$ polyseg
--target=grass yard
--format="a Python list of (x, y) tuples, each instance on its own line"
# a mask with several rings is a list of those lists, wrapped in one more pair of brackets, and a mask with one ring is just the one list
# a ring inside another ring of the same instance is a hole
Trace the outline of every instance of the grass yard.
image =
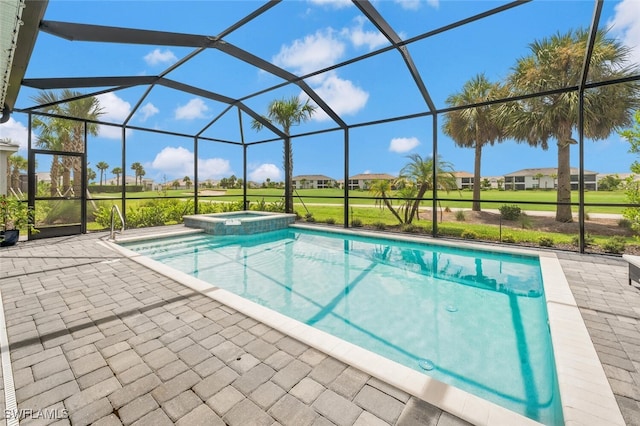
[[(505, 204), (518, 204), (523, 210), (542, 211), (555, 211), (555, 206), (551, 204), (527, 204), (531, 203), (554, 203), (556, 199), (556, 192), (543, 190), (509, 191), (488, 190), (480, 193), (484, 209), (498, 209)], [(614, 206), (628, 203), (624, 191), (591, 191), (585, 193), (586, 212), (591, 213), (611, 213), (622, 214), (623, 207)], [(344, 191), (340, 189), (301, 189), (296, 192), (306, 205), (319, 204), (332, 204), (341, 205)], [(440, 203), (443, 208), (448, 207), (452, 209), (471, 208), (472, 191), (465, 190), (456, 192), (441, 192), (437, 195), (442, 199)], [(127, 205), (135, 205), (134, 199), (145, 199), (161, 197), (178, 197), (186, 199), (193, 197), (193, 191), (178, 189), (164, 192), (152, 191), (133, 193), (127, 193)], [(283, 189), (267, 188), (247, 189), (248, 199), (253, 203), (263, 200), (267, 203), (277, 201), (283, 194)], [(351, 205), (375, 205), (376, 201), (368, 191), (355, 190), (349, 192)], [(237, 201), (241, 199), (243, 193), (241, 189), (228, 189), (225, 195), (211, 196), (200, 195), (200, 200), (231, 201)], [(91, 193), (95, 199), (116, 198), (113, 193)], [(576, 190), (572, 194), (572, 202), (577, 203), (579, 195)], [(588, 204), (613, 204), (613, 206), (592, 206)], [(427, 207), (431, 205), (431, 200), (425, 200), (422, 204)], [(301, 200), (296, 196), (294, 200), (295, 204), (301, 204)], [(577, 212), (577, 206), (572, 209)]]

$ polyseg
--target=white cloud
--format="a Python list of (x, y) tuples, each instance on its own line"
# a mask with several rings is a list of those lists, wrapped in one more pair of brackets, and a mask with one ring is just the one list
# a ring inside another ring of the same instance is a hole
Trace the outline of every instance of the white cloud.
[[(365, 106), (369, 96), (368, 92), (356, 86), (350, 81), (339, 78), (335, 73), (328, 73), (329, 75), (324, 77), (323, 81), (318, 87), (314, 87), (314, 91), (323, 99), (336, 114), (341, 115), (351, 115), (355, 114)], [(330, 119), (321, 109), (317, 109), (312, 118), (317, 121), (324, 121)], [(300, 98), (307, 99), (306, 94), (302, 93)]]
[(343, 56), (345, 50), (345, 46), (343, 42), (334, 37), (335, 33), (333, 29), (328, 28), (323, 31), (319, 30), (314, 34), (308, 35), (303, 39), (296, 39), (290, 46), (282, 46), (279, 53), (272, 59), (273, 63), (277, 65), (303, 74), (307, 74), (334, 64)]
[[(158, 153), (150, 165), (154, 169), (158, 170), (171, 178), (180, 178), (186, 176), (193, 176), (194, 166), (194, 154), (188, 149), (181, 147), (167, 147)], [(208, 158), (206, 159), (198, 158), (198, 176), (200, 180), (211, 179), (215, 179), (232, 174), (229, 161), (221, 158)]]
[(345, 28), (341, 31), (341, 35), (347, 37), (355, 47), (360, 47), (366, 45), (371, 51), (386, 44), (388, 44), (388, 41), (384, 35), (376, 30), (370, 31), (366, 31), (363, 29), (365, 21), (367, 22), (366, 18), (359, 16), (355, 20), (355, 25), (350, 28)]
[(390, 143), (389, 147), (389, 151), (394, 152), (400, 153), (404, 153), (410, 151), (421, 143), (419, 141), (416, 137), (401, 137), (399, 138), (393, 138)]
[(310, 3), (321, 6), (327, 6), (331, 7), (335, 9), (340, 9), (352, 6), (353, 4), (351, 0), (308, 0), (311, 2)]
[[(99, 103), (102, 108), (104, 113), (100, 118), (101, 121), (118, 123), (119, 124), (123, 122), (127, 118), (131, 111), (131, 104), (111, 92), (100, 95), (97, 96)], [(121, 139), (122, 135), (121, 127), (100, 125), (99, 128), (99, 136), (102, 137), (112, 139)]]
[(150, 117), (158, 113), (159, 109), (156, 107), (150, 102), (146, 104), (140, 109), (142, 116), (140, 119), (141, 123), (145, 121)]
[[(26, 150), (28, 143), (28, 131), (27, 127), (20, 122), (16, 121), (13, 117), (10, 117), (8, 121), (0, 125), (0, 139), (10, 139), (12, 143), (16, 143), (20, 146), (19, 150)], [(35, 147), (36, 137), (32, 132), (32, 142)]]
[(281, 171), (276, 165), (270, 163), (266, 163), (258, 166), (248, 174), (250, 181), (260, 182), (264, 182), (268, 178), (272, 181), (280, 181), (282, 176)]
[(194, 98), (189, 101), (186, 105), (180, 106), (175, 110), (175, 118), (179, 120), (183, 119), (187, 120), (199, 118), (204, 118), (206, 113), (209, 109), (206, 105), (202, 100), (198, 98)]
[(144, 56), (144, 60), (148, 65), (153, 66), (164, 63), (172, 63), (177, 61), (177, 57), (169, 49), (162, 51), (157, 48), (148, 54)]
[(640, 8), (637, 0), (623, 0), (615, 6), (615, 16), (609, 21), (608, 26), (612, 27), (612, 33), (618, 36), (624, 44), (632, 50), (631, 61), (636, 64), (640, 63)]
[[(421, 0), (394, 0), (394, 2), (400, 5), (403, 9), (408, 10), (413, 10), (411, 11), (418, 10), (421, 6)], [(439, 0), (427, 0), (426, 3), (430, 6), (437, 9), (439, 6)]]

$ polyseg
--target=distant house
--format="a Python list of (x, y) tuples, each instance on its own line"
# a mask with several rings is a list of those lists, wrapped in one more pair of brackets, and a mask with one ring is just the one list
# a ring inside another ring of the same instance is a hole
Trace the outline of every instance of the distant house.
[(294, 176), (292, 180), (292, 185), (294, 189), (315, 189), (332, 188), (337, 185), (337, 181), (334, 179), (324, 175), (300, 175), (298, 176)]
[(458, 172), (454, 172), (453, 174), (456, 180), (458, 190), (459, 189), (473, 189), (474, 178), (473, 174), (465, 171), (460, 171)]
[(388, 174), (382, 174), (366, 173), (355, 175), (350, 177), (348, 183), (348, 189), (352, 190), (356, 189), (360, 189), (367, 190), (373, 182), (379, 180), (385, 180), (392, 181), (396, 179), (396, 177)]
[[(505, 181), (504, 186), (506, 190), (545, 189), (557, 189), (557, 168), (532, 168), (528, 169), (524, 169), (508, 174), (504, 176)], [(597, 172), (584, 170), (584, 187), (588, 190), (597, 190)], [(579, 168), (570, 168), (571, 180), (571, 190), (577, 190), (579, 182)]]

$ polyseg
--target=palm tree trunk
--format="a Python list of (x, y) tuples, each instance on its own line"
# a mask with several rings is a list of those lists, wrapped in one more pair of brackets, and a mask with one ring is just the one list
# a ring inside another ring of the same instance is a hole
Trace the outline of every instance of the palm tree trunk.
[(50, 195), (55, 198), (58, 194), (59, 165), (59, 160), (57, 155), (53, 155), (52, 160), (52, 165), (50, 171)]
[(393, 207), (393, 206), (388, 198), (383, 194), (383, 196), (384, 202), (387, 207), (396, 218), (399, 222), (401, 224), (404, 222), (398, 213)]
[(558, 145), (558, 178), (557, 200), (558, 204), (556, 214), (556, 221), (561, 222), (573, 222), (571, 207), (569, 204), (559, 204), (562, 203), (571, 203), (570, 149), (571, 143), (570, 130), (567, 132), (563, 132), (563, 137), (559, 138)]
[(410, 224), (416, 215), (421, 201), (428, 188), (428, 184), (422, 183), (418, 191), (418, 193), (411, 209), (411, 212), (406, 223)]
[(472, 211), (481, 211), (480, 195), (481, 193), (481, 166), (482, 144), (478, 142), (478, 139), (476, 139), (475, 146), (475, 156), (474, 171), (473, 192), (473, 196), (474, 200), (472, 204)]

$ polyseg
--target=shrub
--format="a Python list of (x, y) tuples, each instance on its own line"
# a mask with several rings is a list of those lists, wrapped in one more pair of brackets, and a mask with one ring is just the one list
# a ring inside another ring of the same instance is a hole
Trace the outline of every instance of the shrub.
[(412, 233), (417, 233), (422, 229), (418, 226), (413, 224), (405, 224), (402, 226), (402, 230), (403, 232)]
[(327, 218), (326, 221), (327, 224), (331, 224), (332, 225), (336, 223), (336, 220), (335, 219), (330, 217), (331, 218)]
[(523, 229), (530, 229), (532, 226), (532, 221), (530, 217), (526, 214), (525, 213), (521, 213), (518, 219), (518, 221)]
[(553, 247), (555, 243), (554, 242), (553, 238), (542, 236), (544, 237), (540, 237), (538, 241), (539, 245), (543, 247)]
[(461, 237), (464, 239), (477, 239), (478, 237), (477, 233), (473, 231), (469, 230), (466, 230), (462, 232)]
[(451, 212), (451, 210), (449, 206), (447, 206), (444, 208), (444, 212)]
[(455, 212), (455, 217), (457, 221), (465, 221), (465, 214), (463, 210), (459, 210)]
[(504, 205), (499, 208), (499, 210), (502, 218), (506, 220), (515, 220), (519, 218), (521, 214), (521, 210), (519, 206), (515, 205)]
[(363, 225), (362, 221), (360, 219), (354, 218), (353, 220), (352, 218), (351, 225), (353, 227), (362, 227)]
[(502, 242), (509, 243), (514, 243), (516, 242), (515, 237), (511, 234), (506, 234), (502, 236)]
[[(585, 233), (585, 247), (587, 247), (593, 244), (594, 243), (594, 239), (589, 233)], [(572, 237), (572, 245), (577, 246), (575, 247), (579, 246), (579, 237), (580, 236), (576, 235)]]
[(305, 214), (305, 220), (308, 222), (315, 222), (315, 217), (314, 219), (313, 213), (309, 212)]
[(371, 225), (376, 229), (378, 230), (382, 230), (386, 229), (386, 224), (382, 222), (378, 221), (379, 222), (375, 222)]
[(617, 223), (619, 227), (627, 229), (631, 229), (631, 221), (625, 218), (621, 218), (623, 219), (619, 219)]
[(602, 248), (608, 253), (619, 254), (624, 252), (626, 247), (626, 242), (624, 238), (620, 236), (614, 236), (609, 239), (602, 244)]

